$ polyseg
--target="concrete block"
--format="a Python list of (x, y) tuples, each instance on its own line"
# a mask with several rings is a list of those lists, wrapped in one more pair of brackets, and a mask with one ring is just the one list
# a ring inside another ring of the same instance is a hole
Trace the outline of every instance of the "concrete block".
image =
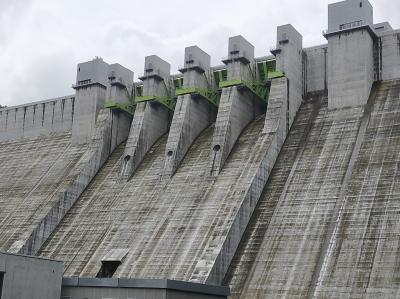
[(395, 31), (391, 31), (387, 32), (380, 37), (382, 48), (382, 80), (388, 80), (400, 78), (400, 29)]
[(374, 78), (373, 41), (369, 32), (365, 28), (360, 30), (352, 31), (334, 35), (328, 37), (328, 108), (333, 109), (362, 105), (366, 104), (368, 99)]
[(49, 299), (60, 298), (63, 268), (63, 262), (55, 261), (33, 257), (11, 254), (0, 253), (0, 271), (4, 273), (4, 279), (0, 288), (1, 293), (0, 294), (3, 299), (27, 298), (34, 299)]
[(357, 26), (368, 25), (373, 26), (373, 8), (368, 0), (347, 0), (345, 1), (329, 4), (328, 9), (328, 32), (335, 32), (340, 30), (349, 29)]
[(306, 84), (305, 89), (308, 94), (311, 94), (316, 92), (327, 91), (327, 59), (328, 45), (323, 45), (319, 46), (303, 49), (306, 54)]
[(289, 127), (291, 126), (297, 113), (302, 101), (303, 89), (303, 69), (302, 46), (302, 36), (291, 24), (279, 26), (277, 29), (277, 42), (276, 49), (279, 49), (276, 53), (276, 67), (278, 71), (284, 72), (289, 84), (288, 92), (289, 94)]
[(78, 64), (77, 68), (77, 72), (76, 87), (81, 86), (89, 84), (93, 84), (98, 83), (106, 87), (109, 69), (109, 65), (100, 58), (95, 58), (94, 60)]
[(228, 80), (233, 80), (237, 79), (242, 80), (252, 80), (253, 75), (249, 66), (254, 62), (254, 46), (243, 37), (239, 35), (240, 36), (229, 37), (228, 57), (223, 61), (227, 66), (227, 74)]

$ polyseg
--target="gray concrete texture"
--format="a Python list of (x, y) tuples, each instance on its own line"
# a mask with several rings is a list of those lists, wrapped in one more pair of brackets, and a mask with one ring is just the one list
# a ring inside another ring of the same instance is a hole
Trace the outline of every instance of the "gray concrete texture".
[(75, 96), (68, 96), (65, 97), (38, 102), (30, 104), (0, 109), (0, 142), (20, 139), (24, 138), (29, 139), (52, 134), (59, 134), (69, 132), (71, 131), (74, 115)]
[(398, 152), (400, 136), (398, 130), (399, 123), (400, 81), (392, 81), (381, 84), (365, 109), (346, 109), (328, 110), (326, 97), (316, 97), (304, 103), (282, 150), (229, 271), (224, 282), (231, 286), (232, 298), (271, 298), (286, 297), (309, 298), (396, 298), (398, 294), (396, 263), (397, 255), (397, 225), (396, 214), (398, 210), (397, 174)]
[(284, 72), (286, 77), (288, 80), (288, 100), (289, 104), (288, 119), (288, 129), (291, 126), (302, 101), (303, 89), (303, 66), (302, 47), (303, 39), (301, 35), (291, 24), (279, 26), (277, 29), (277, 40), (276, 49), (280, 50), (276, 56), (276, 67), (278, 71)]
[[(146, 154), (158, 139), (168, 132), (171, 116), (171, 112), (166, 107), (155, 101), (151, 102), (143, 102), (137, 104), (126, 146), (124, 154), (124, 162), (121, 168), (121, 180), (127, 180), (130, 178), (141, 162)], [(153, 55), (145, 57), (145, 74), (142, 78), (144, 86), (143, 91), (143, 96), (159, 96), (163, 97), (168, 96), (166, 89), (169, 83), (170, 77), (170, 65), (166, 62), (157, 56)]]
[(328, 32), (335, 32), (341, 30), (341, 25), (350, 24), (354, 22), (362, 21), (362, 25), (368, 25), (373, 26), (373, 8), (368, 0), (345, 0), (345, 1), (334, 3), (328, 5)]
[[(364, 28), (328, 36), (328, 45), (302, 50), (302, 36), (289, 24), (278, 28), (276, 67), (287, 74), (285, 78), (273, 80), (267, 110), (251, 93), (236, 86), (223, 89), (216, 122), (207, 102), (187, 96), (180, 97), (175, 108), (173, 124), (169, 134), (170, 111), (156, 102), (139, 103), (128, 135), (130, 117), (122, 111), (102, 109), (102, 104), (107, 97), (123, 102), (127, 97), (126, 89), (110, 83), (78, 86), (70, 122), (66, 116), (66, 127), (54, 132), (48, 124), (43, 134), (32, 130), (30, 137), (17, 132), (25, 131), (25, 118), (18, 112), (36, 104), (0, 109), (0, 125), (8, 130), (7, 112), (14, 113), (14, 124), (0, 146), (0, 251), (32, 253), (65, 261), (65, 276), (95, 277), (100, 271), (104, 257), (117, 251), (126, 253), (113, 277), (165, 278), (212, 284), (226, 283), (232, 287), (232, 298), (296, 297), (301, 298), (392, 298), (398, 296), (397, 237), (397, 167), (399, 163), (400, 87), (398, 68), (398, 31), (379, 32), (382, 43), (382, 77), (398, 79), (380, 83), (370, 92), (374, 77), (373, 38)], [(152, 55), (145, 63), (144, 95), (167, 95), (163, 79), (169, 84), (169, 64)], [(227, 60), (228, 78), (244, 80), (249, 60), (245, 57)], [(238, 36), (233, 56), (251, 52), (251, 44)], [(167, 178), (162, 180), (171, 150), (173, 157)], [(65, 118), (57, 107), (54, 119)], [(302, 100), (304, 90), (312, 97)], [(194, 75), (184, 82), (194, 83)]]
[(329, 96), (328, 105), (330, 109), (359, 106), (366, 104), (368, 99), (374, 78), (373, 38), (366, 29), (361, 29), (354, 31), (339, 33), (328, 37), (328, 92)]
[(382, 80), (388, 80), (395, 79), (400, 77), (400, 30), (386, 32), (380, 37), (382, 44)]
[[(190, 147), (193, 142), (201, 132), (215, 122), (217, 112), (217, 108), (212, 105), (208, 100), (200, 97), (188, 94), (188, 95), (179, 96), (176, 104), (167, 143), (165, 157), (165, 163), (163, 175), (169, 177), (173, 175)], [(197, 46), (185, 48), (185, 66), (183, 87), (193, 87), (201, 89), (212, 89), (206, 77), (210, 68), (210, 56), (199, 48)]]
[(3, 299), (51, 299), (60, 298), (61, 290), (63, 267), (63, 263), (61, 262), (33, 257), (12, 254), (0, 253), (0, 271), (4, 276), (0, 296)]
[(229, 37), (227, 62), (225, 62), (227, 65), (227, 73), (228, 80), (244, 80), (248, 81), (253, 79), (254, 76), (251, 69), (252, 65), (254, 61), (254, 46), (242, 36), (238, 35), (240, 36)]

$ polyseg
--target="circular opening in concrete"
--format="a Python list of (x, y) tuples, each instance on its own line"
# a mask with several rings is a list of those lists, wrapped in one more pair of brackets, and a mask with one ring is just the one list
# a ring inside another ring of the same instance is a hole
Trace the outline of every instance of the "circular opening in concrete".
[(215, 152), (220, 151), (220, 145), (215, 145), (213, 148), (213, 149)]
[(167, 156), (171, 157), (173, 154), (173, 150), (172, 152), (171, 150), (167, 152)]
[(130, 155), (126, 155), (128, 156), (125, 156), (124, 161), (127, 162), (130, 160), (131, 156)]

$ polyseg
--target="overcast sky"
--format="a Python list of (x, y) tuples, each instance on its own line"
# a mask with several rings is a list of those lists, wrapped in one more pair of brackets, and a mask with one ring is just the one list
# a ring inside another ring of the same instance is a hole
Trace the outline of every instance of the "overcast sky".
[[(108, 63), (118, 62), (134, 71), (135, 76), (143, 71), (144, 56), (155, 54), (171, 63), (174, 72), (183, 61), (184, 47), (193, 45), (197, 45), (211, 55), (213, 64), (220, 64), (221, 57), (227, 55), (227, 44), (229, 36), (241, 34), (255, 46), (256, 56), (267, 55), (275, 43), (276, 26), (290, 23), (304, 36), (304, 46), (310, 46), (326, 43), (320, 32), (327, 27), (327, 4), (337, 1), (327, 0), (282, 0), (278, 1), (266, 0), (132, 0), (0, 0), (0, 68), (2, 72), (0, 78), (0, 105), (12, 105), (66, 95), (75, 93), (70, 87), (75, 81), (77, 63), (87, 61), (99, 55)], [(374, 7), (375, 22), (388, 20), (394, 28), (400, 28), (400, 0), (371, 0)]]

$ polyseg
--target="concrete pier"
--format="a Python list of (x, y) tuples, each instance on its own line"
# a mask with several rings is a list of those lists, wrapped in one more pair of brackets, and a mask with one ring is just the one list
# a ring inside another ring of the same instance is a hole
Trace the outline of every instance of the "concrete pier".
[(77, 68), (77, 80), (75, 85), (73, 86), (76, 91), (75, 100), (74, 119), (72, 127), (72, 140), (73, 144), (83, 144), (88, 143), (93, 132), (98, 114), (100, 110), (104, 105), (107, 93), (107, 78), (109, 65), (100, 58), (97, 58), (91, 61), (79, 64)]
[(288, 80), (288, 116), (287, 114), (288, 121), (288, 125), (287, 129), (289, 130), (294, 120), (302, 101), (303, 89), (303, 79), (302, 44), (302, 36), (292, 25), (288, 24), (288, 25), (279, 26), (277, 29), (277, 41), (276, 48), (273, 53), (276, 57), (276, 66), (277, 70), (284, 72), (286, 77)]
[(109, 68), (108, 78), (107, 93), (106, 101), (115, 105), (117, 107), (111, 110), (111, 126), (110, 153), (120, 144), (125, 141), (128, 137), (132, 120), (132, 115), (128, 112), (118, 108), (118, 104), (125, 105), (133, 105), (132, 101), (133, 93), (133, 72), (118, 64), (112, 64)]
[[(238, 137), (246, 126), (259, 115), (265, 112), (265, 105), (249, 91), (238, 86), (230, 86), (232, 87), (223, 88), (217, 117), (210, 156), (211, 158), (209, 167), (211, 176), (217, 176), (222, 168), (234, 145)], [(247, 81), (253, 79), (253, 75), (251, 68), (254, 61), (254, 46), (241, 36), (236, 36), (229, 39), (229, 46), (228, 57), (223, 61), (227, 65), (228, 77), (228, 81), (235, 80)]]
[(216, 120), (217, 106), (201, 95), (195, 90), (201, 90), (206, 91), (211, 89), (210, 63), (210, 56), (206, 53), (196, 46), (185, 48), (185, 63), (181, 71), (184, 75), (182, 93), (186, 93), (185, 90), (189, 93), (178, 96), (167, 144), (165, 156), (165, 163), (163, 171), (163, 176), (170, 177), (174, 174), (176, 170), (189, 148), (200, 133)]
[(152, 99), (150, 100), (137, 103), (136, 108), (124, 154), (124, 162), (121, 169), (121, 180), (128, 180), (136, 169), (148, 151), (159, 138), (168, 132), (171, 115), (171, 110), (159, 102), (156, 98), (166, 98), (170, 97), (169, 91), (170, 69), (170, 64), (158, 57), (153, 55), (145, 57), (145, 72), (141, 79), (144, 83), (143, 92), (144, 99)]

